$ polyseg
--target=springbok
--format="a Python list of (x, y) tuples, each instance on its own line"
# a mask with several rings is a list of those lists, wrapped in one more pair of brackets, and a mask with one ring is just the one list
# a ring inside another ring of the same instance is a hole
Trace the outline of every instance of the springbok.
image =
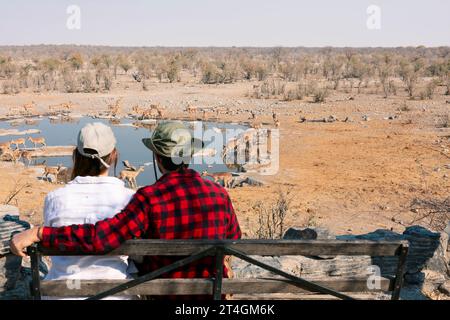
[(30, 103), (26, 104), (22, 106), (23, 109), (25, 114), (30, 115), (34, 113), (35, 113), (35, 102), (33, 101)]
[(22, 112), (22, 108), (18, 107), (10, 107), (8, 112), (7, 116), (16, 116), (21, 114)]
[(164, 113), (164, 109), (159, 108), (158, 110), (157, 108), (157, 114), (159, 119), (163, 119), (165, 111)]
[(136, 171), (127, 170), (123, 170), (120, 172), (119, 179), (123, 180), (128, 183), (128, 185), (132, 188), (137, 188), (137, 184), (136, 179), (139, 174), (144, 171), (144, 166), (140, 166)]
[(68, 101), (70, 102), (64, 103), (63, 102), (60, 106), (60, 109), (61, 111), (64, 110), (67, 112), (71, 112), (72, 108), (72, 102)]
[(62, 167), (63, 166), (60, 165), (56, 166), (45, 166), (44, 171), (43, 177), (48, 178), (48, 175), (51, 174), (55, 176), (55, 182), (59, 181), (58, 180), (58, 175)]
[(232, 174), (229, 172), (210, 173), (206, 170), (202, 172), (201, 176), (206, 177), (211, 177), (214, 181), (215, 183), (219, 183), (219, 181), (222, 181), (225, 188), (230, 188), (233, 177), (232, 179)]
[(251, 128), (256, 129), (261, 129), (262, 127), (262, 123), (258, 121), (253, 121), (251, 125)]
[(1, 153), (0, 157), (2, 161), (12, 161), (17, 162), (18, 158), (20, 158), (20, 150), (5, 149), (1, 149)]
[(274, 122), (276, 122), (278, 120), (278, 116), (276, 112), (272, 112), (272, 117)]
[(115, 117), (120, 113), (121, 107), (121, 103), (123, 99), (124, 98), (118, 98), (114, 103), (108, 106), (109, 107), (109, 111), (110, 115), (114, 116)]
[[(32, 153), (29, 151), (21, 151), (20, 158), (24, 159), (23, 160), (27, 160), (27, 165), (29, 166), (32, 161)], [(24, 162), (25, 165), (25, 161)]]
[(49, 105), (48, 108), (49, 112), (52, 113), (59, 113), (61, 110), (61, 106), (60, 104), (58, 105)]
[(142, 114), (144, 110), (144, 108), (142, 108), (138, 105), (136, 105), (132, 107), (132, 111), (134, 115), (138, 117), (142, 116)]
[(189, 104), (186, 108), (185, 112), (186, 111), (190, 114), (188, 115), (192, 115), (193, 113), (194, 117), (198, 109), (198, 107), (193, 106)]
[(15, 145), (15, 149), (19, 149), (19, 146), (22, 145), (25, 147), (26, 147), (25, 142), (26, 142), (25, 138), (19, 138), (15, 140), (12, 140), (11, 142), (11, 146), (14, 145)]
[(28, 141), (29, 141), (34, 144), (34, 147), (37, 148), (37, 145), (40, 144), (43, 146), (47, 146), (46, 143), (45, 139), (44, 137), (40, 137), (34, 138), (30, 136), (29, 138), (28, 136)]
[(6, 149), (10, 149), (11, 145), (11, 141), (7, 141), (5, 142), (1, 142), (0, 144), (0, 148), (1, 150)]

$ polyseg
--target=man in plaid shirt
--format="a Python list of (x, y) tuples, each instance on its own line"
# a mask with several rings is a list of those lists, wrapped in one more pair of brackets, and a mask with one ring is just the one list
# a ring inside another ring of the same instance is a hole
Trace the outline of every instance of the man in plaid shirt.
[[(11, 242), (11, 249), (16, 255), (24, 256), (24, 249), (36, 241), (46, 247), (69, 251), (98, 252), (108, 252), (120, 246), (124, 241), (135, 238), (152, 239), (239, 239), (241, 235), (239, 224), (229, 197), (224, 188), (208, 180), (204, 180), (198, 173), (188, 168), (188, 164), (193, 153), (195, 144), (190, 133), (180, 122), (167, 122), (159, 125), (155, 130), (151, 138), (143, 139), (144, 144), (154, 152), (157, 164), (163, 175), (154, 185), (144, 187), (138, 190), (128, 205), (114, 217), (100, 221), (95, 224), (75, 225), (57, 228), (37, 227), (16, 235)], [(214, 276), (215, 259), (208, 257), (162, 276), (169, 278), (205, 278)], [(167, 257), (148, 256), (137, 266), (141, 275), (173, 263), (182, 257)]]

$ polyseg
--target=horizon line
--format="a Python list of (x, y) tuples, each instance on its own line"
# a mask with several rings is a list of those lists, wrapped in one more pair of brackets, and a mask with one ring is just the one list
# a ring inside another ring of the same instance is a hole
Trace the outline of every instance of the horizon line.
[(182, 45), (178, 46), (174, 45), (117, 45), (95, 44), (75, 44), (65, 43), (61, 44), (49, 43), (41, 43), (37, 44), (33, 43), (31, 44), (0, 44), (0, 48), (5, 47), (25, 47), (48, 46), (65, 47), (69, 46), (76, 47), (94, 47), (117, 48), (228, 48), (253, 48), (257, 49), (274, 48), (301, 49), (299, 48), (312, 49), (322, 49), (327, 48), (344, 49), (348, 48), (355, 49), (386, 49), (409, 48), (425, 48), (429, 49), (450, 48), (450, 44), (446, 45), (437, 45), (433, 46), (419, 45), (410, 45), (388, 46), (333, 46), (329, 45), (317, 46), (293, 46), (275, 45), (265, 46), (243, 45), (220, 46), (216, 45), (200, 45), (188, 46)]

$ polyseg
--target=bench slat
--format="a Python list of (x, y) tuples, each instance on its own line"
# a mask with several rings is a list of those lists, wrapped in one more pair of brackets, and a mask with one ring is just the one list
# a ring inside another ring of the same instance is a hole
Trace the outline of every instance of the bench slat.
[[(156, 279), (127, 290), (117, 295), (200, 295), (211, 294), (213, 286), (213, 281), (209, 279)], [(263, 279), (252, 278), (254, 279), (224, 279), (222, 292), (229, 294), (251, 294), (274, 293), (312, 293), (294, 285), (287, 280)], [(42, 295), (63, 297), (72, 296), (91, 296), (116, 286), (127, 282), (129, 280), (81, 280), (79, 284), (79, 289), (68, 289), (68, 284), (67, 280), (54, 280), (50, 281), (42, 281), (41, 288)], [(375, 290), (369, 290), (367, 286), (367, 278), (350, 278), (338, 277), (319, 280), (311, 280), (318, 284), (335, 290), (341, 292), (357, 292), (382, 291), (388, 291), (392, 289), (393, 284), (391, 280), (387, 278), (380, 278), (380, 287)], [(72, 285), (74, 280), (69, 280)]]
[[(383, 241), (351, 240), (347, 241), (339, 240), (240, 240), (236, 241), (230, 240), (221, 241), (207, 240), (142, 240), (130, 240), (126, 242), (119, 248), (107, 253), (107, 255), (162, 255), (169, 256), (178, 255), (183, 256), (190, 255), (213, 245), (227, 245), (248, 255), (270, 256), (297, 255), (313, 256), (326, 255), (334, 256), (339, 255), (393, 256), (398, 254), (401, 246), (408, 243), (403, 241)], [(58, 256), (67, 255), (76, 255), (81, 252), (67, 252), (44, 248), (40, 247), (41, 254)]]

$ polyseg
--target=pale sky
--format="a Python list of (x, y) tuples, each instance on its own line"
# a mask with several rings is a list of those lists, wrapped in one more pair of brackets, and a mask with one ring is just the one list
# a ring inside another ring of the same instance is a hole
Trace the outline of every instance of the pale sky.
[[(13, 0), (1, 0), (0, 13), (0, 45), (55, 44), (79, 44), (125, 46), (306, 46), (311, 47), (332, 46), (369, 47), (382, 46), (388, 47), (405, 46), (450, 46), (450, 0), (281, 0), (145, 0)], [(81, 30), (69, 30), (66, 25), (69, 15), (66, 11), (69, 5), (77, 5), (80, 9)], [(380, 29), (371, 30), (366, 26), (369, 15), (366, 11), (371, 4), (380, 7)]]

